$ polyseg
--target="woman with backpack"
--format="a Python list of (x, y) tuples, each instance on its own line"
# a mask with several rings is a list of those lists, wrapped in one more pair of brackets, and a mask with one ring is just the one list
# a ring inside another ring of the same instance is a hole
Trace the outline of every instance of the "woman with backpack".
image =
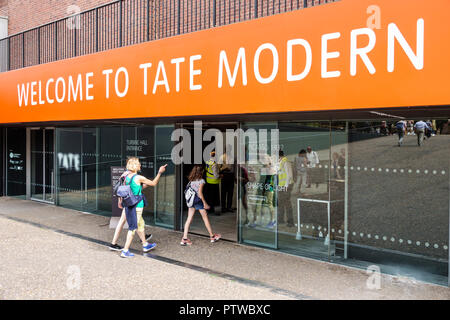
[(211, 243), (218, 241), (222, 236), (219, 234), (213, 234), (210, 223), (208, 218), (207, 211), (210, 207), (206, 202), (203, 194), (203, 190), (205, 185), (205, 180), (203, 179), (204, 169), (201, 165), (195, 165), (191, 171), (188, 178), (189, 182), (186, 188), (186, 194), (192, 194), (193, 200), (189, 195), (187, 200), (188, 210), (188, 216), (184, 228), (184, 232), (183, 237), (180, 243), (183, 246), (190, 245), (193, 243), (186, 237), (188, 236), (189, 228), (196, 210), (199, 210), (206, 228), (209, 233)]
[[(156, 243), (147, 243), (150, 237), (146, 237), (145, 232), (145, 223), (142, 215), (146, 200), (142, 199), (132, 208), (123, 208), (122, 216), (116, 229), (113, 241), (110, 247), (113, 251), (122, 249), (116, 244), (118, 239), (119, 234), (125, 222), (125, 216), (129, 226), (129, 229), (125, 245), (121, 253), (121, 257), (125, 258), (135, 256), (129, 250), (136, 230), (142, 242), (144, 252), (147, 252), (156, 247)], [(167, 165), (161, 166), (156, 177), (152, 180), (148, 179), (136, 173), (142, 168), (138, 158), (132, 157), (127, 160), (127, 171), (125, 175), (125, 184), (130, 186), (132, 193), (137, 196), (143, 196), (142, 189), (148, 186), (155, 186), (158, 184), (161, 174), (164, 173)]]

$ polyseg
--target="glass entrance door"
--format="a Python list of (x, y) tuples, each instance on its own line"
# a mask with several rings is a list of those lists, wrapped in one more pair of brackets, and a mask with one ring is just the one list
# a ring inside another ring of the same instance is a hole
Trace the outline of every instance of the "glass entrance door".
[(30, 135), (31, 141), (31, 199), (53, 203), (55, 202), (55, 192), (54, 161), (54, 128), (46, 128), (44, 129), (31, 129)]
[(278, 216), (279, 200), (277, 167), (279, 156), (279, 142), (278, 127), (276, 122), (269, 122), (265, 123), (242, 123), (239, 141), (239, 176), (238, 176), (240, 195), (239, 199), (240, 215), (240, 235), (242, 242), (275, 249), (278, 249)]
[[(189, 181), (188, 177), (195, 165), (202, 165), (205, 170), (203, 179), (205, 180), (204, 191), (204, 197), (209, 206), (208, 217), (214, 232), (221, 234), (223, 240), (238, 241), (238, 230), (237, 226), (238, 218), (237, 204), (238, 198), (238, 189), (236, 185), (237, 169), (235, 162), (237, 150), (236, 145), (237, 141), (236, 134), (238, 124), (234, 122), (215, 122), (204, 123), (199, 120), (192, 123), (181, 124), (182, 139), (180, 143), (183, 160), (181, 167), (181, 183), (180, 187), (181, 203), (181, 228), (184, 228), (189, 209), (184, 198), (184, 191)], [(189, 233), (204, 235), (209, 235), (200, 216), (195, 215), (189, 228)], [(210, 180), (206, 179), (206, 162), (210, 163), (211, 169), (218, 177)], [(217, 183), (211, 183), (211, 180), (220, 180)], [(215, 155), (211, 153), (215, 150)]]

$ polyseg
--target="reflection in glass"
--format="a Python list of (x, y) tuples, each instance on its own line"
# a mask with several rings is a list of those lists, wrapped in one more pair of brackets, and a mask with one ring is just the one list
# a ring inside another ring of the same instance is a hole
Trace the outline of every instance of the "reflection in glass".
[(44, 146), (43, 135), (43, 129), (32, 129), (30, 133), (31, 139), (31, 197), (38, 200), (43, 200), (44, 194), (44, 178), (43, 174), (44, 162), (44, 154), (43, 150)]
[(44, 175), (45, 187), (44, 200), (50, 202), (55, 203), (55, 185), (54, 162), (54, 129), (44, 129), (44, 134), (45, 138), (44, 143), (45, 143), (44, 152)]
[(7, 182), (6, 186), (7, 190), (7, 195), (25, 199), (26, 195), (26, 128), (9, 128), (6, 130), (7, 138), (7, 150), (6, 154), (7, 176)]
[[(258, 151), (258, 143), (253, 148), (246, 140), (245, 147), (246, 163), (240, 167), (240, 229), (242, 242), (275, 248), (298, 255), (312, 257), (363, 268), (376, 264), (384, 273), (405, 275), (429, 282), (448, 284), (449, 239), (449, 169), (450, 134), (440, 134), (440, 129), (445, 121), (437, 120), (423, 121), (430, 126), (418, 138), (417, 120), (408, 120), (401, 145), (395, 127), (397, 121), (333, 122), (279, 122), (279, 149), (283, 151), (276, 163), (276, 174), (266, 172), (271, 161)], [(266, 225), (270, 220), (272, 207), (276, 209), (278, 219), (276, 235), (270, 232)], [(242, 126), (244, 129), (264, 127), (264, 124)], [(251, 155), (256, 152), (258, 156), (258, 161), (250, 161)], [(272, 203), (271, 187), (278, 191)]]
[(58, 196), (58, 204), (64, 207), (71, 208), (77, 210), (83, 210), (82, 202), (84, 194), (82, 188), (82, 161), (81, 157), (82, 151), (81, 147), (82, 143), (82, 128), (57, 128), (57, 174), (58, 182), (57, 186)]
[[(155, 174), (154, 141), (154, 133), (155, 129), (154, 126), (141, 126), (136, 128), (136, 135), (134, 140), (129, 136), (124, 140), (128, 153), (134, 153), (134, 155), (140, 159), (141, 167), (141, 171), (138, 173), (149, 179), (153, 179)], [(148, 187), (143, 190), (148, 202), (148, 206), (144, 208), (143, 217), (147, 224), (154, 224), (154, 192), (155, 194), (154, 187)]]
[(98, 162), (97, 166), (98, 173), (97, 201), (98, 207), (98, 213), (105, 215), (111, 215), (112, 205), (111, 171), (111, 167), (119, 167), (123, 165), (121, 152), (122, 152), (121, 144), (122, 136), (122, 128), (118, 126), (116, 127), (98, 127), (99, 141), (97, 146), (98, 150)]
[[(330, 180), (331, 165), (330, 148), (331, 130), (329, 122), (279, 122), (280, 145), (283, 151), (285, 166), (289, 168), (289, 173), (284, 188), (279, 189), (280, 201), (284, 202), (285, 214), (279, 210), (279, 247), (284, 251), (329, 260), (336, 252), (336, 243), (329, 233), (331, 222), (334, 218), (333, 210), (338, 199), (331, 199)], [(283, 219), (283, 215), (288, 216), (287, 220)]]
[(276, 166), (278, 162), (278, 147), (277, 123), (244, 123), (241, 128), (245, 134), (240, 140), (240, 150), (244, 152), (245, 162), (239, 165), (240, 197), (240, 234), (243, 242), (273, 248), (277, 248), (277, 231), (278, 225), (277, 220), (277, 171)]
[(176, 185), (175, 166), (171, 159), (171, 154), (173, 143), (170, 139), (174, 126), (172, 125), (161, 125), (155, 127), (155, 158), (154, 173), (157, 174), (160, 166), (167, 164), (166, 171), (161, 177), (158, 185), (156, 185), (154, 199), (155, 225), (166, 227), (173, 227), (175, 210), (175, 191)]
[(98, 161), (99, 159), (97, 149), (97, 134), (98, 136), (97, 128), (83, 128), (82, 133), (82, 171), (81, 175), (82, 179), (82, 191), (83, 193), (82, 198), (83, 211), (90, 212), (97, 212), (98, 208), (98, 182), (97, 178), (98, 168)]
[(418, 146), (418, 140), (414, 128), (416, 121), (408, 120), (406, 130), (400, 147), (394, 125), (398, 121), (388, 121), (386, 125), (392, 130), (382, 130), (384, 124), (375, 122), (354, 122), (349, 124), (350, 128), (348, 152), (349, 156), (348, 247), (348, 258), (352, 260), (367, 261), (379, 265), (382, 272), (407, 275), (427, 281), (442, 283), (446, 283), (448, 274), (449, 204), (449, 163), (450, 135), (439, 134), (434, 130), (425, 136), (422, 146)]

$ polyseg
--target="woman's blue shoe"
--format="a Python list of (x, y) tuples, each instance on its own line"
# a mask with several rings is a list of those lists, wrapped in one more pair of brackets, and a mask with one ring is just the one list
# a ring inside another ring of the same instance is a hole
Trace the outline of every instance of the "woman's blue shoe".
[(133, 257), (135, 255), (129, 251), (130, 250), (126, 251), (122, 250), (124, 251), (122, 251), (120, 256), (123, 258)]

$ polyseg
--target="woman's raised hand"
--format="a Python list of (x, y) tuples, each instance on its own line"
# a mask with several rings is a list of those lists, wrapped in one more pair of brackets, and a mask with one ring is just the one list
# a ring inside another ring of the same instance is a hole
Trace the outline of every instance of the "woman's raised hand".
[(167, 165), (166, 163), (165, 165), (164, 165), (159, 168), (159, 173), (161, 174), (165, 172)]

